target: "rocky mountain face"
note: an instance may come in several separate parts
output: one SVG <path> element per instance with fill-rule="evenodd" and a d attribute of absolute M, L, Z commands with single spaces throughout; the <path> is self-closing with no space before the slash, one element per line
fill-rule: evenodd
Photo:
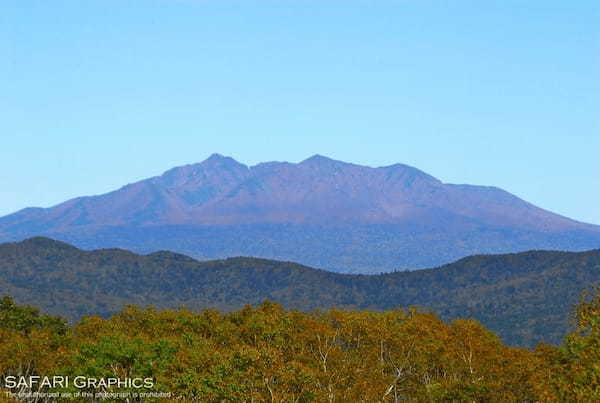
<path fill-rule="evenodd" d="M 578 222 L 541 209 L 499 188 L 479 186 L 446 184 L 415 168 L 400 164 L 374 168 L 347 163 L 316 155 L 296 164 L 284 162 L 270 162 L 247 166 L 228 157 L 215 154 L 203 162 L 171 169 L 162 175 L 131 184 L 104 195 L 76 198 L 48 209 L 28 208 L 0 219 L 0 241 L 12 241 L 38 235 L 52 236 L 85 248 L 124 247 L 141 252 L 170 249 L 200 258 L 219 258 L 242 255 L 289 260 L 338 271 L 375 272 L 435 265 L 475 253 L 497 253 L 533 249 L 583 250 L 600 247 L 600 227 Z"/>

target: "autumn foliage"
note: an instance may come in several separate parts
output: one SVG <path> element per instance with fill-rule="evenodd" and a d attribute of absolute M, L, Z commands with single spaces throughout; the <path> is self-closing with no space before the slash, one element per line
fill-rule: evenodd
<path fill-rule="evenodd" d="M 380 312 L 335 310 L 307 313 L 284 310 L 280 305 L 268 302 L 227 314 L 212 310 L 201 311 L 144 309 L 129 307 L 108 319 L 93 316 L 85 318 L 70 329 L 61 319 L 40 314 L 34 309 L 18 306 L 8 297 L 0 300 L 0 383 L 7 376 L 28 374 L 103 377 L 151 377 L 156 381 L 152 390 L 172 392 L 173 400 L 211 402 L 321 402 L 474 401 L 481 402 L 600 401 L 600 295 L 583 298 L 577 311 L 577 329 L 568 336 L 561 347 L 539 346 L 535 351 L 505 346 L 499 338 L 476 321 L 468 319 L 446 323 L 433 314 L 414 309 Z"/>

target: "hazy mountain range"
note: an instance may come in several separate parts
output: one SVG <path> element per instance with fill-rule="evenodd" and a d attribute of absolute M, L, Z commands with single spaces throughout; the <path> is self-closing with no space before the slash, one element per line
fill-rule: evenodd
<path fill-rule="evenodd" d="M 27 208 L 0 219 L 0 241 L 12 241 L 42 235 L 64 240 L 84 248 L 122 247 L 141 252 L 167 249 L 185 253 L 197 258 L 210 259 L 242 255 L 295 261 L 317 267 L 339 271 L 374 272 L 433 266 L 475 253 L 498 253 L 537 249 L 582 250 L 600 247 L 600 227 L 575 221 L 539 208 L 499 188 L 482 186 L 447 184 L 415 168 L 400 164 L 374 168 L 342 162 L 316 155 L 299 163 L 270 162 L 247 166 L 228 157 L 215 154 L 201 163 L 174 168 L 159 176 L 140 181 L 103 195 L 76 198 L 50 208 Z"/>
<path fill-rule="evenodd" d="M 381 310 L 416 305 L 435 311 L 445 319 L 473 317 L 500 334 L 507 343 L 530 346 L 539 342 L 558 343 L 568 330 L 569 315 L 581 292 L 600 282 L 600 250 L 576 253 L 548 251 L 534 251 L 512 254 L 468 257 L 438 268 L 376 275 L 349 275 L 315 269 L 294 263 L 250 258 L 237 258 L 200 262 L 180 254 L 164 251 L 141 255 L 118 249 L 84 251 L 67 244 L 46 238 L 34 238 L 17 243 L 0 244 L 0 296 L 11 295 L 20 303 L 34 304 L 45 311 L 77 320 L 83 315 L 98 314 L 106 316 L 121 310 L 125 304 L 150 305 L 159 308 L 186 306 L 195 309 L 211 307 L 223 310 L 238 309 L 245 304 L 258 304 L 266 299 L 278 302 L 289 308 L 305 310 L 336 308 Z"/>

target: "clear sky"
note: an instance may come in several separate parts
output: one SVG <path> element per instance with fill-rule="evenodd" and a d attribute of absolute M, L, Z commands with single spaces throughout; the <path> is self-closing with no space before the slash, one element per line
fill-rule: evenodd
<path fill-rule="evenodd" d="M 0 216 L 28 206 L 50 206 L 73 197 L 106 192 L 131 182 L 161 173 L 174 166 L 201 161 L 216 151 L 248 164 L 272 160 L 299 161 L 315 153 L 374 167 L 399 162 L 418 167 L 446 182 L 499 186 L 539 206 L 579 220 L 600 224 L 600 3 L 596 0 L 396 0 L 1 0 L 0 11 Z"/>

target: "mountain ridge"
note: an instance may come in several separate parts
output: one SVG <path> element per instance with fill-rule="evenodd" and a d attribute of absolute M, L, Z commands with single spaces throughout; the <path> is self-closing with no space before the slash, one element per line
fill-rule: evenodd
<path fill-rule="evenodd" d="M 123 247 L 141 252 L 169 249 L 203 259 L 242 255 L 297 261 L 326 269 L 370 272 L 437 265 L 469 254 L 507 252 L 528 249 L 582 250 L 600 246 L 600 226 L 579 222 L 539 208 L 497 187 L 460 184 L 447 184 L 416 168 L 401 163 L 375 168 L 339 161 L 317 154 L 298 163 L 272 161 L 249 166 L 220 154 L 214 154 L 202 162 L 173 168 L 160 175 L 132 183 L 106 194 L 75 198 L 46 209 L 28 208 L 0 218 L 0 241 L 18 240 L 37 235 L 51 236 L 84 247 Z M 366 264 L 376 253 L 382 257 L 372 268 Z M 315 246 L 326 244 L 321 255 L 316 256 Z M 298 248 L 307 252 L 305 256 L 293 251 Z"/>
<path fill-rule="evenodd" d="M 267 299 L 280 303 L 286 307 L 307 311 L 327 308 L 385 310 L 416 305 L 437 313 L 446 320 L 462 317 L 474 317 L 512 344 L 531 346 L 539 342 L 558 343 L 569 328 L 568 317 L 581 292 L 600 282 L 600 249 L 583 252 L 531 251 L 511 254 L 471 256 L 436 268 L 374 275 L 336 273 L 295 263 L 243 257 L 206 261 L 200 261 L 169 251 L 141 255 L 121 249 L 82 250 L 61 241 L 37 237 L 25 241 L 0 244 L 0 296 L 11 295 L 20 303 L 32 304 L 48 312 L 77 320 L 85 315 L 109 316 L 129 304 L 150 305 L 160 308 L 176 308 L 184 305 L 191 309 L 211 308 L 225 310 L 236 310 L 247 304 L 258 304 Z"/>

